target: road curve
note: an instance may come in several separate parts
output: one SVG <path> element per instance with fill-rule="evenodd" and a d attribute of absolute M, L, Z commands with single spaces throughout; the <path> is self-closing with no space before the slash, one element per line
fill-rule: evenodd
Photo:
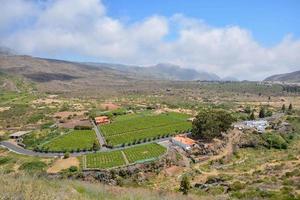
<path fill-rule="evenodd" d="M 0 141 L 0 146 L 6 148 L 15 153 L 29 156 L 46 157 L 57 157 L 64 156 L 64 153 L 49 153 L 36 152 L 32 150 L 26 149 L 25 149 L 22 147 L 8 141 L 2 141 L 1 143 Z M 163 138 L 154 141 L 150 141 L 145 143 L 142 143 L 134 145 L 122 147 L 119 147 L 111 149 L 106 148 L 102 148 L 96 152 L 108 152 L 113 151 L 125 149 L 150 143 L 152 143 L 157 142 L 155 143 L 163 142 L 169 140 L 169 138 Z M 94 152 L 96 151 L 87 151 L 83 152 L 80 152 L 70 153 L 70 156 L 75 156 L 75 157 L 93 153 L 96 153 Z"/>

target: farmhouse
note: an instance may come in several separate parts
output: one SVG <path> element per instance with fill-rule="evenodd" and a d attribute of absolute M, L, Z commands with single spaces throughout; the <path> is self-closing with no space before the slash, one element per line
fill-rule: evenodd
<path fill-rule="evenodd" d="M 31 132 L 32 131 L 20 131 L 16 132 L 12 134 L 9 135 L 9 137 L 13 139 L 17 139 L 23 136 L 24 135 L 25 135 Z"/>
<path fill-rule="evenodd" d="M 98 116 L 100 117 L 95 117 L 95 120 L 96 124 L 106 124 L 110 123 L 110 119 L 106 116 Z"/>
<path fill-rule="evenodd" d="M 191 139 L 186 136 L 182 134 L 180 135 L 178 135 L 172 138 L 171 137 L 171 141 L 172 143 L 181 147 L 185 150 L 189 150 L 194 146 L 196 145 L 196 141 L 192 139 Z"/>

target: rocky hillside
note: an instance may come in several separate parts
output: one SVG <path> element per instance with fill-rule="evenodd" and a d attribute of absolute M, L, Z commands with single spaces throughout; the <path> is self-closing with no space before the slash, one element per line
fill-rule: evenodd
<path fill-rule="evenodd" d="M 300 71 L 296 71 L 294 72 L 282 74 L 279 74 L 268 77 L 263 81 L 278 81 L 283 82 L 296 83 L 300 83 Z"/>

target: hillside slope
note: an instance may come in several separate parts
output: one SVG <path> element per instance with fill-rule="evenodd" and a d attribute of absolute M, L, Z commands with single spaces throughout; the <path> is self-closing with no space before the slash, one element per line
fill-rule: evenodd
<path fill-rule="evenodd" d="M 89 199 L 107 199 L 111 200 L 134 199 L 155 200 L 162 199 L 166 200 L 177 199 L 188 199 L 192 200 L 197 198 L 191 196 L 187 197 L 182 195 L 178 193 L 170 193 L 166 192 L 162 193 L 157 191 L 151 191 L 146 189 L 132 188 L 124 188 L 113 186 L 106 186 L 102 184 L 96 183 L 89 183 L 80 181 L 68 180 L 50 180 L 45 178 L 41 178 L 25 175 L 21 175 L 15 176 L 4 174 L 0 172 L 0 185 L 1 183 L 0 192 L 0 199 L 22 199 L 29 200 L 37 199 L 35 200 L 46 199 Z"/>
<path fill-rule="evenodd" d="M 181 68 L 180 66 L 171 64 L 163 63 L 158 64 L 153 66 L 144 67 L 134 66 L 116 64 L 100 63 L 88 63 L 88 64 L 99 67 L 103 66 L 111 68 L 125 72 L 136 76 L 137 77 L 145 77 L 151 79 L 175 80 L 184 81 L 202 80 L 203 81 L 213 81 L 222 80 L 215 74 L 204 72 L 200 72 L 196 70 L 187 68 Z"/>
<path fill-rule="evenodd" d="M 300 71 L 296 71 L 294 72 L 282 74 L 279 74 L 268 77 L 263 81 L 276 81 L 285 82 L 296 83 L 300 83 Z"/>

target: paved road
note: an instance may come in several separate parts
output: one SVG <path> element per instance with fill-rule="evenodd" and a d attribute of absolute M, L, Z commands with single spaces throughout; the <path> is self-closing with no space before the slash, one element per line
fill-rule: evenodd
<path fill-rule="evenodd" d="M 0 141 L 0 146 L 4 147 L 15 153 L 25 155 L 31 156 L 46 157 L 55 157 L 64 156 L 64 153 L 48 153 L 36 152 L 31 150 L 25 149 L 22 147 L 8 141 L 2 141 L 1 143 Z M 129 146 L 121 147 L 117 147 L 112 149 L 106 148 L 102 148 L 96 152 L 108 152 L 117 150 L 121 150 L 129 148 L 136 146 L 144 145 L 144 144 L 156 142 L 157 143 L 164 143 L 168 141 L 170 139 L 168 138 L 163 138 L 157 140 L 139 144 Z M 71 156 L 79 156 L 88 154 L 93 153 L 95 153 L 95 151 L 87 151 L 85 152 L 80 152 L 70 153 Z"/>
<path fill-rule="evenodd" d="M 106 143 L 105 139 L 101 133 L 97 126 L 92 119 L 91 122 L 93 124 L 94 128 L 93 129 L 95 130 L 97 137 L 98 140 L 101 147 L 102 148 L 104 147 L 102 146 L 106 144 Z"/>

